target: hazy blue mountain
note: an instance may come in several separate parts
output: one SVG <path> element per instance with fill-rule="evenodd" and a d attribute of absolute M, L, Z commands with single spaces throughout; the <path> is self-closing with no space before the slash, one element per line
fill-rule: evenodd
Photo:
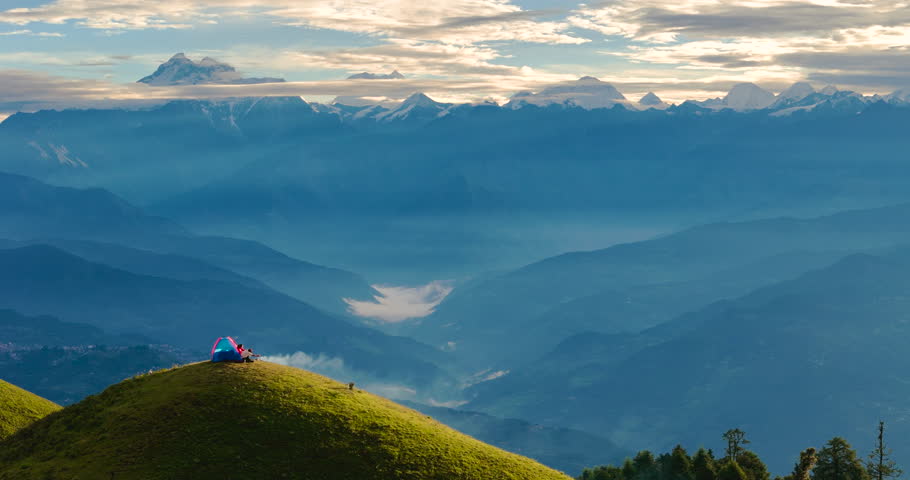
<path fill-rule="evenodd" d="M 611 333 L 641 330 L 708 303 L 744 294 L 751 289 L 792 276 L 824 264 L 840 252 L 861 251 L 910 241 L 910 226 L 899 220 L 910 214 L 910 205 L 848 212 L 811 219 L 786 218 L 705 225 L 646 241 L 620 245 L 597 251 L 569 253 L 537 262 L 453 293 L 432 316 L 410 330 L 409 334 L 438 347 L 454 342 L 457 354 L 467 361 L 476 361 L 483 367 L 505 361 L 505 367 L 533 355 L 537 348 L 549 348 L 563 337 L 584 331 Z M 524 332 L 516 339 L 514 331 Z"/>
<path fill-rule="evenodd" d="M 0 367 L 3 371 L 3 378 L 62 405 L 76 402 L 89 395 L 97 394 L 112 384 L 136 375 L 200 359 L 184 355 L 180 351 L 165 345 L 148 344 L 124 346 L 67 344 L 62 346 L 12 350 L 0 349 Z"/>
<path fill-rule="evenodd" d="M 182 280 L 197 280 L 204 279 L 235 283 L 254 288 L 269 288 L 265 284 L 253 279 L 188 256 L 172 254 L 164 254 L 146 250 L 137 249 L 115 244 L 80 240 L 40 239 L 25 241 L 0 240 L 0 248 L 5 249 L 18 248 L 30 245 L 50 245 L 90 261 L 105 264 L 112 267 L 138 274 Z"/>
<path fill-rule="evenodd" d="M 748 432 L 755 448 L 775 471 L 784 471 L 792 462 L 792 452 L 806 445 L 816 444 L 840 432 L 863 450 L 871 448 L 873 428 L 879 418 L 888 417 L 894 443 L 910 440 L 910 425 L 902 417 L 909 365 L 903 352 L 910 335 L 905 319 L 910 285 L 910 250 L 904 248 L 880 255 L 856 254 L 832 265 L 758 290 L 737 299 L 716 304 L 637 335 L 616 336 L 585 334 L 573 338 L 531 366 L 477 387 L 478 398 L 470 407 L 497 415 L 514 416 L 597 432 L 628 448 L 663 448 L 676 443 L 697 445 L 735 425 Z"/>
<path fill-rule="evenodd" d="M 98 189 L 85 190 L 51 186 L 26 177 L 0 173 L 0 238 L 25 241 L 46 240 L 78 255 L 138 273 L 181 279 L 210 279 L 252 284 L 250 277 L 330 311 L 343 312 L 347 306 L 342 302 L 342 297 L 369 298 L 374 292 L 364 279 L 353 273 L 297 260 L 256 242 L 222 237 L 193 235 L 171 221 L 150 215 L 108 192 Z M 92 244 L 82 244 L 72 240 L 89 240 Z M 98 243 L 129 246 L 102 245 Z"/>
<path fill-rule="evenodd" d="M 529 323 L 523 337 L 528 339 L 533 351 L 548 351 L 564 339 L 582 332 L 611 334 L 634 333 L 671 320 L 683 312 L 692 311 L 724 298 L 734 298 L 758 287 L 789 279 L 809 270 L 831 264 L 843 255 L 837 252 L 817 252 L 802 251 L 767 257 L 753 263 L 733 268 L 692 281 L 619 287 L 592 295 L 578 298 L 556 305 Z"/>
<path fill-rule="evenodd" d="M 48 346 L 54 347 L 72 345 L 97 345 L 102 344 L 119 346 L 146 343 L 152 343 L 151 339 L 136 334 L 120 335 L 112 335 L 105 333 L 102 329 L 88 324 L 65 322 L 50 316 L 39 316 L 29 317 L 10 309 L 0 309 L 0 344 L 6 345 L 6 349 L 15 349 L 38 348 Z"/>
<path fill-rule="evenodd" d="M 204 187 L 156 205 L 153 210 L 209 232 L 265 240 L 291 253 L 382 278 L 376 257 L 386 258 L 385 267 L 411 263 L 410 270 L 434 270 L 450 277 L 479 271 L 514 267 L 562 251 L 593 247 L 581 245 L 600 224 L 653 223 L 670 217 L 678 225 L 702 223 L 720 218 L 753 218 L 786 214 L 815 215 L 845 209 L 910 201 L 905 164 L 894 159 L 893 150 L 908 142 L 899 127 L 910 111 L 890 106 L 868 106 L 862 115 L 821 110 L 769 118 L 767 113 L 656 111 L 525 107 L 515 111 L 492 106 L 452 107 L 445 116 L 410 130 L 365 130 L 341 140 L 323 137 L 318 143 L 288 146 Z M 568 231 L 559 237 L 576 246 L 542 241 Z M 527 226 L 535 224 L 538 234 L 528 235 Z M 584 220 L 586 230 L 570 230 Z M 365 238 L 369 245 L 350 241 Z M 602 245 L 616 243 L 604 238 Z"/>
<path fill-rule="evenodd" d="M 504 108 L 490 104 L 448 106 L 418 95 L 392 109 L 377 107 L 314 106 L 298 98 L 246 98 L 218 101 L 180 101 L 144 110 L 86 110 L 13 115 L 0 125 L 0 169 L 31 175 L 60 185 L 101 186 L 200 232 L 262 241 L 298 257 L 363 273 L 379 281 L 417 282 L 434 272 L 446 279 L 486 270 L 509 268 L 565 251 L 594 248 L 629 239 L 591 239 L 598 226 L 638 224 L 664 232 L 669 218 L 677 226 L 718 220 L 790 215 L 814 215 L 846 209 L 910 201 L 910 167 L 893 155 L 910 146 L 902 127 L 910 115 L 910 109 L 846 92 L 818 92 L 785 107 L 743 112 L 685 104 L 663 110 L 632 111 L 624 107 L 587 109 L 562 105 Z M 527 234 L 543 224 L 548 231 Z"/>
<path fill-rule="evenodd" d="M 0 304 L 30 315 L 49 314 L 70 321 L 93 325 L 114 334 L 138 333 L 163 343 L 205 352 L 215 337 L 232 334 L 242 341 L 257 345 L 264 353 L 287 354 L 301 351 L 311 355 L 342 359 L 347 367 L 382 378 L 393 377 L 397 380 L 426 385 L 441 373 L 431 362 L 441 360 L 441 354 L 412 340 L 388 336 L 372 329 L 357 326 L 324 313 L 307 304 L 270 290 L 210 280 L 183 281 L 135 274 L 88 261 L 48 246 L 30 246 L 18 249 L 0 250 Z"/>
<path fill-rule="evenodd" d="M 903 140 L 894 129 L 906 119 L 907 109 L 860 97 L 851 92 L 817 93 L 805 97 L 789 94 L 778 108 L 750 113 L 694 109 L 690 103 L 663 111 L 630 111 L 625 108 L 596 109 L 526 106 L 516 110 L 488 104 L 451 106 L 417 93 L 392 110 L 376 107 L 314 106 L 297 97 L 243 98 L 220 101 L 183 100 L 144 110 L 74 110 L 13 115 L 0 125 L 0 143 L 7 152 L 0 169 L 76 186 L 102 186 L 141 204 L 154 202 L 216 182 L 257 161 L 322 164 L 336 158 L 358 160 L 388 149 L 388 156 L 416 159 L 492 191 L 505 191 L 516 206 L 535 209 L 585 206 L 589 210 L 711 207 L 730 210 L 722 204 L 734 201 L 737 208 L 757 208 L 775 197 L 781 206 L 792 200 L 872 195 L 861 188 L 868 177 L 886 185 L 894 180 L 881 176 L 890 156 L 878 157 L 882 139 Z M 394 167 L 376 161 L 365 174 L 379 182 L 391 180 Z M 350 199 L 355 205 L 376 207 L 377 197 L 368 195 Z M 859 169 L 854 157 L 861 151 L 877 168 Z M 333 163 L 327 174 L 350 165 L 345 161 Z M 386 197 L 381 205 L 394 210 L 394 197 Z M 218 210 L 217 204 L 203 204 L 195 209 Z M 515 192 L 517 177 L 528 184 Z M 856 178 L 839 174 L 846 167 Z M 824 167 L 811 159 L 825 158 Z"/>
<path fill-rule="evenodd" d="M 313 107 L 297 97 L 273 97 L 269 98 L 243 98 L 220 101 L 182 100 L 143 110 L 82 110 L 44 111 L 33 114 L 15 114 L 0 124 L 0 143 L 5 153 L 0 165 L 0 171 L 23 174 L 62 185 L 82 187 L 104 187 L 138 204 L 163 199 L 177 193 L 203 186 L 272 151 L 272 142 L 301 142 L 308 138 L 331 136 L 342 131 L 339 117 L 319 114 Z"/>
<path fill-rule="evenodd" d="M 480 440 L 511 452 L 527 456 L 553 468 L 574 475 L 593 465 L 621 462 L 629 453 L 604 438 L 588 433 L 576 430 L 543 426 L 516 419 L 504 419 L 478 412 L 465 411 L 443 407 L 437 407 L 411 402 L 403 402 L 408 406 L 422 412 L 447 425 Z"/>
<path fill-rule="evenodd" d="M 102 189 L 88 189 L 78 190 L 62 187 L 54 187 L 23 176 L 0 173 L 0 238 L 22 239 L 31 237 L 54 236 L 62 232 L 73 238 L 90 236 L 96 238 L 104 238 L 112 240 L 136 238 L 151 235 L 182 235 L 187 233 L 184 228 L 166 219 L 149 215 L 118 197 Z"/>
<path fill-rule="evenodd" d="M 0 309 L 0 369 L 3 377 L 62 404 L 75 402 L 87 395 L 97 393 L 111 384 L 133 375 L 198 359 L 199 357 L 167 345 L 158 345 L 152 339 L 138 335 L 111 335 L 94 326 L 79 323 L 65 322 L 50 316 L 26 316 L 12 310 Z"/>

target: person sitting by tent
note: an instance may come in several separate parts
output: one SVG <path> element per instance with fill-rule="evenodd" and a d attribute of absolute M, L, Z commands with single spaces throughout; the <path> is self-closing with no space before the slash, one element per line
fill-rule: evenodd
<path fill-rule="evenodd" d="M 241 350 L 241 357 L 243 362 L 250 363 L 254 362 L 254 357 L 260 357 L 262 356 L 258 354 L 254 354 L 252 349 Z"/>

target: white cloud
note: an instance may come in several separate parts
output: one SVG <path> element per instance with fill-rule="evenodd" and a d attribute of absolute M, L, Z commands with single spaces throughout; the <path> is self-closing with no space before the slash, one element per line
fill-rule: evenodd
<path fill-rule="evenodd" d="M 35 32 L 31 30 L 27 29 L 21 29 L 19 30 L 8 31 L 4 32 L 0 32 L 0 36 L 23 36 L 46 37 L 54 37 L 58 38 L 66 36 L 62 34 L 54 32 Z"/>
<path fill-rule="evenodd" d="M 429 2 L 422 0 L 349 0 L 343 1 L 299 0 L 159 0 L 152 2 L 133 0 L 56 0 L 33 8 L 13 8 L 0 12 L 0 22 L 22 25 L 33 23 L 59 24 L 73 22 L 85 27 L 106 30 L 163 29 L 190 28 L 196 24 L 211 23 L 229 17 L 259 17 L 272 19 L 284 24 L 368 34 L 394 38 L 403 38 L 465 45 L 489 41 L 511 40 L 536 43 L 569 44 L 583 43 L 588 40 L 567 33 L 570 23 L 554 21 L 538 21 L 531 12 L 524 11 L 509 0 L 440 0 Z"/>
<path fill-rule="evenodd" d="M 436 281 L 418 287 L 372 286 L 381 294 L 374 296 L 374 301 L 361 301 L 350 299 L 343 299 L 349 306 L 349 311 L 355 315 L 379 320 L 392 323 L 400 322 L 408 319 L 425 317 L 433 313 L 438 305 L 452 292 L 453 288 L 448 282 Z"/>
<path fill-rule="evenodd" d="M 285 354 L 269 356 L 263 356 L 261 360 L 283 365 L 292 366 L 298 368 L 307 370 L 336 379 L 342 379 L 346 374 L 346 369 L 343 359 L 338 357 L 331 357 L 323 354 L 319 354 L 314 356 L 301 351 L 291 354 Z"/>
<path fill-rule="evenodd" d="M 618 0 L 578 8 L 566 19 L 575 26 L 627 41 L 627 46 L 618 49 L 604 50 L 605 54 L 622 57 L 643 67 L 664 66 L 652 69 L 652 76 L 682 76 L 691 79 L 694 74 L 705 84 L 717 83 L 719 76 L 737 76 L 743 80 L 776 85 L 803 79 L 842 79 L 850 83 L 846 86 L 868 93 L 909 84 L 910 76 L 906 71 L 897 71 L 892 65 L 903 64 L 910 53 L 910 4 L 885 0 L 844 1 L 838 0 Z M 675 67 L 675 72 L 667 70 L 666 66 Z M 845 61 L 836 62 L 837 55 Z"/>
<path fill-rule="evenodd" d="M 331 378 L 342 383 L 355 382 L 355 388 L 364 390 L 388 398 L 402 400 L 419 400 L 417 390 L 409 386 L 373 380 L 369 375 L 363 372 L 357 372 L 348 368 L 342 358 L 329 356 L 324 354 L 312 355 L 299 351 L 292 354 L 282 354 L 262 357 L 260 360 L 307 370 Z"/>

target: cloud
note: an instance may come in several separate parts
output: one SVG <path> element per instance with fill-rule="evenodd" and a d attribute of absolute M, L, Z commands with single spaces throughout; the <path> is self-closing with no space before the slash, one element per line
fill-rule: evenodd
<path fill-rule="evenodd" d="M 377 319 L 385 322 L 396 323 L 409 319 L 426 317 L 434 312 L 436 307 L 452 292 L 453 288 L 448 282 L 435 281 L 426 285 L 417 287 L 373 286 L 380 294 L 375 296 L 373 301 L 361 301 L 350 299 L 343 299 L 349 306 L 349 311 L 357 316 Z"/>
<path fill-rule="evenodd" d="M 520 74 L 519 68 L 490 63 L 501 56 L 495 49 L 482 46 L 445 44 L 436 42 L 427 42 L 398 39 L 390 39 L 388 43 L 371 47 L 319 50 L 296 53 L 287 52 L 282 60 L 321 68 L 351 71 L 362 70 L 395 70 L 405 71 L 412 75 L 513 75 Z"/>
<path fill-rule="evenodd" d="M 291 354 L 284 354 L 269 356 L 263 356 L 262 360 L 283 365 L 292 366 L 298 368 L 307 370 L 340 380 L 345 378 L 347 371 L 343 359 L 339 357 L 333 357 L 322 354 L 315 355 L 311 355 L 301 351 Z"/>
<path fill-rule="evenodd" d="M 0 36 L 23 36 L 46 37 L 51 37 L 60 38 L 65 36 L 64 34 L 53 32 L 35 32 L 31 30 L 27 29 L 16 30 L 3 32 L 0 32 Z"/>
<path fill-rule="evenodd" d="M 875 26 L 892 27 L 910 24 L 910 11 L 906 3 L 889 0 L 870 0 L 859 2 L 824 1 L 738 0 L 721 1 L 711 0 L 617 0 L 600 5 L 580 7 L 569 19 L 574 25 L 599 31 L 608 35 L 621 35 L 639 41 L 666 40 L 671 37 L 703 38 L 776 37 L 824 37 L 841 30 L 869 28 Z"/>
<path fill-rule="evenodd" d="M 460 44 L 471 44 L 490 41 L 512 40 L 537 43 L 566 44 L 584 43 L 588 40 L 567 33 L 570 26 L 567 22 L 537 20 L 537 14 L 525 11 L 508 0 L 441 0 L 430 2 L 419 0 L 347 0 L 339 3 L 319 0 L 199 0 L 190 2 L 183 0 L 159 0 L 152 2 L 133 0 L 102 0 L 91 2 L 80 0 L 57 0 L 35 7 L 0 10 L 0 23 L 23 25 L 34 23 L 60 24 L 74 22 L 83 27 L 108 30 L 181 29 L 234 17 L 256 17 L 269 19 L 284 24 L 399 38 Z"/>
<path fill-rule="evenodd" d="M 330 356 L 324 354 L 312 355 L 301 351 L 290 354 L 282 354 L 262 357 L 260 360 L 307 370 L 328 377 L 343 383 L 354 381 L 357 388 L 388 398 L 402 400 L 418 400 L 418 393 L 416 389 L 406 385 L 378 381 L 371 379 L 368 374 L 354 371 L 346 366 L 342 358 Z"/>
<path fill-rule="evenodd" d="M 705 81 L 715 72 L 749 76 L 763 83 L 777 83 L 785 79 L 842 79 L 849 87 L 864 91 L 899 88 L 910 83 L 910 75 L 895 65 L 905 64 L 910 43 L 910 7 L 907 3 L 881 0 L 848 1 L 830 0 L 731 0 L 727 1 L 707 0 L 616 0 L 578 8 L 566 19 L 573 25 L 612 37 L 626 39 L 626 47 L 603 52 L 642 65 L 666 66 L 699 73 Z"/>
<path fill-rule="evenodd" d="M 235 45 L 222 51 L 196 53 L 220 57 L 244 70 L 279 74 L 319 71 L 323 79 L 332 69 L 344 73 L 399 70 L 412 82 L 397 86 L 372 84 L 373 91 L 356 93 L 329 82 L 293 82 L 277 94 L 383 97 L 397 99 L 419 90 L 446 101 L 465 101 L 492 98 L 500 100 L 519 90 L 535 90 L 542 85 L 574 79 L 585 73 L 622 86 L 652 84 L 663 99 L 704 98 L 730 82 L 749 81 L 772 87 L 803 79 L 840 79 L 846 87 L 873 94 L 907 86 L 910 74 L 902 70 L 910 44 L 910 5 L 907 1 L 865 0 L 603 0 L 547 11 L 525 9 L 515 0 L 348 0 L 336 2 L 309 0 L 161 0 L 152 3 L 135 0 L 39 0 L 37 7 L 0 9 L 0 22 L 26 27 L 35 24 L 70 24 L 116 32 L 141 29 L 189 28 L 214 22 L 247 21 L 357 33 L 357 45 L 314 48 L 262 45 L 248 48 Z M 587 44 L 580 52 L 600 51 L 615 58 L 601 64 L 555 66 L 546 55 L 525 59 L 515 42 L 565 47 Z M 79 66 L 110 66 L 123 60 L 92 53 Z M 226 92 L 207 90 L 198 93 L 216 98 Z M 169 92 L 145 91 L 152 98 L 160 98 Z M 168 93 L 185 99 L 186 90 Z M 648 91 L 623 91 L 633 97 Z M 569 59 L 577 50 L 565 50 Z M 56 52 L 44 56 L 70 55 Z M 13 32 L 31 31 L 17 27 Z"/>

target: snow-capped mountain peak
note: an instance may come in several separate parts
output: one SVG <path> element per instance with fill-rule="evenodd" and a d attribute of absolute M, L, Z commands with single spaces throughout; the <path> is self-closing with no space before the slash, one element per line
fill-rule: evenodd
<path fill-rule="evenodd" d="M 507 105 L 508 108 L 519 108 L 524 105 L 535 105 L 539 106 L 560 105 L 579 107 L 587 109 L 610 108 L 618 104 L 629 104 L 624 95 L 610 84 L 590 76 L 584 76 L 575 81 L 562 83 L 547 87 L 537 93 L 521 92 L 515 94 Z"/>
<path fill-rule="evenodd" d="M 402 102 L 401 107 L 408 107 L 412 106 L 423 107 L 434 107 L 442 105 L 421 92 L 410 95 L 407 99 Z"/>
<path fill-rule="evenodd" d="M 387 122 L 395 120 L 402 120 L 412 118 L 429 119 L 444 116 L 452 105 L 435 101 L 423 93 L 415 93 L 410 96 L 394 109 L 382 112 L 374 117 L 378 120 Z"/>
<path fill-rule="evenodd" d="M 393 70 L 393 71 L 387 74 L 379 74 L 368 72 L 363 72 L 351 75 L 346 78 L 351 79 L 359 79 L 376 80 L 399 79 L 403 79 L 406 77 L 397 70 Z"/>
<path fill-rule="evenodd" d="M 797 101 L 816 93 L 816 89 L 806 82 L 797 82 L 779 94 L 777 98 L 780 100 L 788 100 Z"/>
<path fill-rule="evenodd" d="M 658 105 L 664 103 L 657 95 L 652 92 L 649 92 L 639 100 L 639 104 L 646 106 L 653 106 Z"/>
<path fill-rule="evenodd" d="M 283 78 L 245 78 L 232 66 L 209 57 L 204 58 L 198 62 L 194 62 L 183 53 L 177 53 L 157 68 L 155 72 L 139 80 L 137 82 L 155 86 L 175 85 L 216 84 L 247 84 L 285 82 Z"/>
<path fill-rule="evenodd" d="M 723 100 L 723 104 L 727 107 L 738 111 L 763 109 L 772 105 L 775 100 L 774 94 L 752 83 L 742 83 L 734 86 Z"/>
<path fill-rule="evenodd" d="M 910 103 L 910 89 L 901 89 L 890 94 L 884 97 L 884 100 L 890 103 L 897 104 L 906 104 Z"/>

